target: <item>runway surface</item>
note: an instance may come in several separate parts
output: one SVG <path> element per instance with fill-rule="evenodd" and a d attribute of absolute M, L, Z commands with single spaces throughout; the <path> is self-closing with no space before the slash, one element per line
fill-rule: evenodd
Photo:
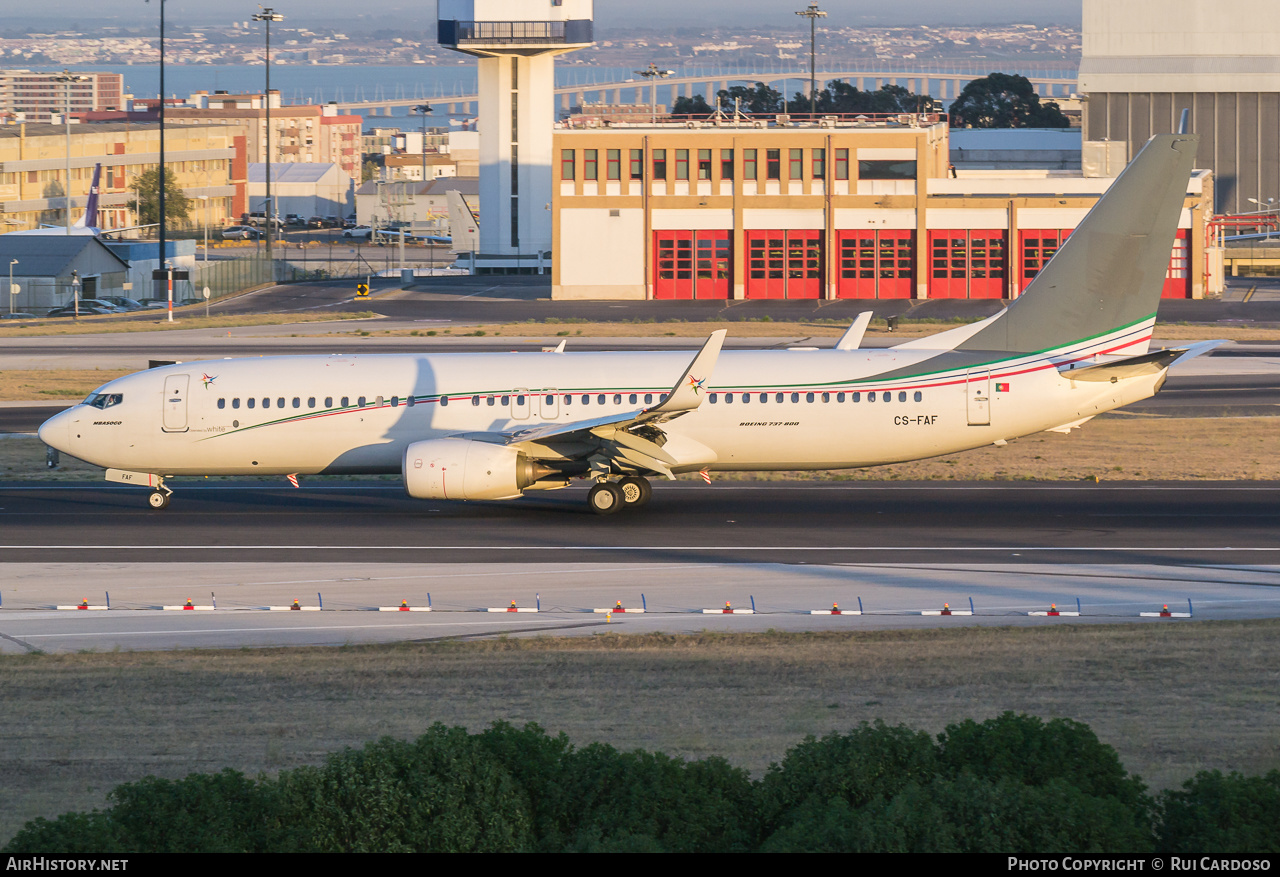
<path fill-rule="evenodd" d="M 736 482 L 655 484 L 654 499 L 646 508 L 601 518 L 587 510 L 585 486 L 531 495 L 513 502 L 456 503 L 410 500 L 396 482 L 305 484 L 302 489 L 259 484 L 174 481 L 174 502 L 165 512 L 148 509 L 145 491 L 108 485 L 0 485 L 0 562 L 180 561 L 473 563 L 480 562 L 621 562 L 810 563 L 887 562 L 1244 563 L 1280 562 L 1280 485 L 1256 482 L 1209 485 L 1122 483 L 1107 484 L 769 483 Z"/>

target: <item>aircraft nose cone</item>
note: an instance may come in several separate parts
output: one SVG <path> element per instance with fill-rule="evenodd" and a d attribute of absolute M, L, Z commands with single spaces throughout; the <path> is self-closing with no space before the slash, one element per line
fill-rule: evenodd
<path fill-rule="evenodd" d="M 66 451 L 69 439 L 70 416 L 68 412 L 61 412 L 47 420 L 39 427 L 38 436 L 43 443 L 60 451 Z"/>

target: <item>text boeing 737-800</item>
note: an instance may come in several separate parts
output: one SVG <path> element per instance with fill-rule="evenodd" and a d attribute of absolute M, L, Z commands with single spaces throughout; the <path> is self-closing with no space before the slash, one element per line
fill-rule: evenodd
<path fill-rule="evenodd" d="M 1046 430 L 1063 430 L 1159 391 L 1171 363 L 1208 345 L 1149 352 L 1156 310 L 1196 148 L 1193 135 L 1158 135 L 1149 142 L 1020 297 L 991 319 L 880 350 L 857 349 L 869 315 L 862 315 L 834 350 L 720 351 L 725 331 L 714 332 L 698 353 L 635 352 L 291 356 L 170 365 L 114 380 L 41 426 L 40 437 L 50 447 L 108 469 L 107 479 L 152 487 L 151 506 L 167 507 L 171 493 L 164 479 L 179 475 L 401 473 L 408 494 L 419 499 L 508 500 L 528 491 L 564 487 L 575 477 L 593 479 L 589 506 L 601 515 L 647 502 L 650 477 L 706 470 L 808 470 L 862 467 L 954 453 Z"/>

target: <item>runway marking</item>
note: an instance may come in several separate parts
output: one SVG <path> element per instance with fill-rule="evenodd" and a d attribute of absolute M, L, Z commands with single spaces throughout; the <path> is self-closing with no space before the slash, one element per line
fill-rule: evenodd
<path fill-rule="evenodd" d="M 181 634 L 271 633 L 282 632 L 313 631 L 339 632 L 346 630 L 371 629 L 387 629 L 402 630 L 407 627 L 435 627 L 480 626 L 491 627 L 504 624 L 500 621 L 495 620 L 484 622 L 458 622 L 398 624 L 391 628 L 387 624 L 371 625 L 348 625 L 293 627 L 215 628 L 192 630 L 128 631 L 104 631 L 73 633 L 25 634 L 25 639 L 52 638 L 150 636 Z M 549 618 L 543 624 L 558 626 L 563 625 L 565 619 Z M 526 624 L 531 620 L 522 618 L 519 623 Z"/>

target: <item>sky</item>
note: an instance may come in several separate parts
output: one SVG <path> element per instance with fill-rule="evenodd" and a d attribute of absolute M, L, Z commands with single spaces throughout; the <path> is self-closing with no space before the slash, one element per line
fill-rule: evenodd
<path fill-rule="evenodd" d="M 871 3 L 866 0 L 819 0 L 831 24 L 955 24 L 1024 22 L 1079 24 L 1082 0 L 897 0 L 891 3 Z M 789 4 L 771 0 L 645 0 L 596 0 L 596 20 L 600 26 L 699 27 L 726 24 L 793 26 L 797 20 L 793 11 L 806 7 L 809 0 L 794 0 Z M 428 26 L 435 13 L 434 2 L 390 0 L 278 0 L 271 6 L 297 25 L 337 27 L 343 22 L 388 26 L 409 21 L 419 27 Z M 113 19 L 118 23 L 158 21 L 158 0 L 58 0 L 46 7 L 56 11 L 46 17 L 31 13 L 29 4 L 5 3 L 0 11 L 0 23 L 7 27 L 19 24 L 44 28 L 65 27 L 68 22 L 78 22 L 81 27 L 92 27 L 92 22 Z M 211 5 L 205 0 L 166 0 L 166 21 L 178 27 L 247 19 L 260 8 L 258 2 L 227 0 Z"/>

